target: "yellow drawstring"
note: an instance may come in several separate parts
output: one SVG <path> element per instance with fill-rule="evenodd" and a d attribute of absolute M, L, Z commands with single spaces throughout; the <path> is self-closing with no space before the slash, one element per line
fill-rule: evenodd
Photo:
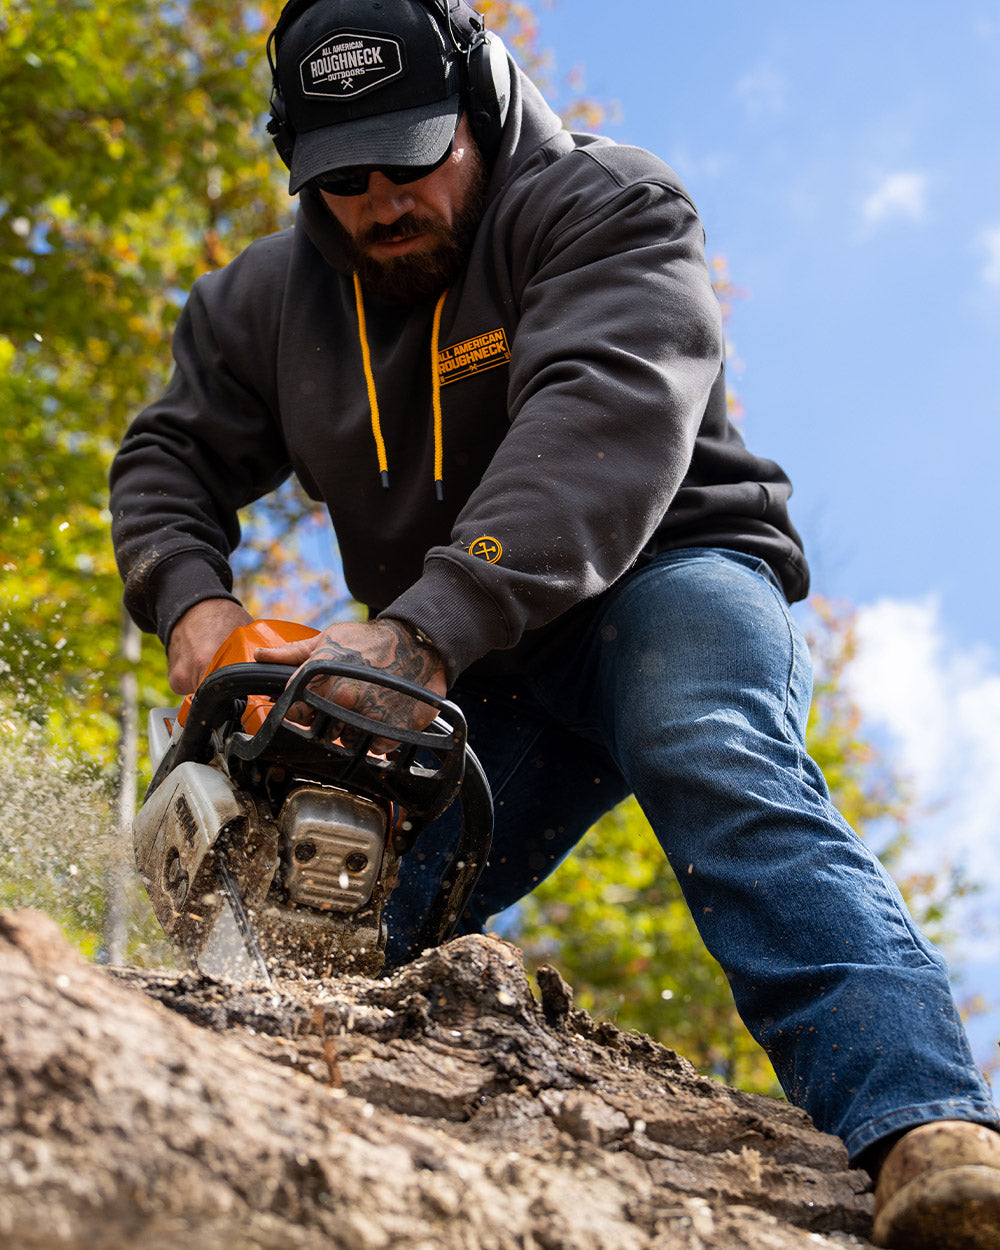
<path fill-rule="evenodd" d="M 436 497 L 439 501 L 443 499 L 443 425 L 440 392 L 441 388 L 438 349 L 440 325 L 444 302 L 447 294 L 446 289 L 440 297 L 436 305 L 433 318 L 431 346 L 432 384 L 432 400 L 434 423 L 434 472 Z"/>
<path fill-rule="evenodd" d="M 387 488 L 389 484 L 386 451 L 381 429 L 377 397 L 368 344 L 362 291 L 359 277 L 356 271 L 353 276 L 360 345 L 368 395 L 372 431 L 376 446 L 379 470 L 383 487 Z"/>
<path fill-rule="evenodd" d="M 362 288 L 356 271 L 353 278 L 360 346 L 369 402 L 372 432 L 376 446 L 380 476 L 383 486 L 389 486 L 387 455 L 381 428 L 377 396 L 367 337 Z M 441 316 L 447 293 L 446 289 L 438 299 L 434 312 L 431 341 L 432 398 L 434 425 L 434 474 L 436 498 L 443 500 L 443 423 L 440 393 L 441 388 L 438 351 Z"/>

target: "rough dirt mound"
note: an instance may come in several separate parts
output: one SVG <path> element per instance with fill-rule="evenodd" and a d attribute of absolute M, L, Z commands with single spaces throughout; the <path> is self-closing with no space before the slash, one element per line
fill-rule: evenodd
<path fill-rule="evenodd" d="M 867 1174 L 849 1169 L 843 1146 L 784 1103 L 742 1093 L 699 1077 L 685 1059 L 643 1037 L 620 1031 L 573 1009 L 570 991 L 553 970 L 541 974 L 542 1002 L 533 997 L 516 948 L 492 938 L 459 938 L 381 981 L 353 978 L 279 983 L 272 991 L 243 991 L 193 975 L 102 970 L 79 959 L 46 917 L 25 912 L 0 915 L 0 1244 L 21 1250 L 59 1247 L 324 1250 L 668 1250 L 758 1250 L 867 1245 L 871 1202 Z"/>

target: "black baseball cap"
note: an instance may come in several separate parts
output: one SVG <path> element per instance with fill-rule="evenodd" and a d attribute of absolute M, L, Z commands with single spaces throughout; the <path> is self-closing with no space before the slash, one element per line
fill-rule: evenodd
<path fill-rule="evenodd" d="M 432 166 L 444 156 L 455 135 L 461 108 L 461 68 L 445 17 L 436 17 L 433 5 L 418 0 L 317 0 L 284 28 L 277 27 L 276 69 L 286 121 L 294 133 L 288 193 L 292 194 L 318 175 L 337 169 L 359 166 L 385 167 Z"/>

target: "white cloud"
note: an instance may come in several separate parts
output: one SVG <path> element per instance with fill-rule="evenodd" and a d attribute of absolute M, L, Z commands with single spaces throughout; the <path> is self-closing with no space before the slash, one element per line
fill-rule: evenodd
<path fill-rule="evenodd" d="M 914 831 L 918 854 L 930 861 L 957 857 L 974 877 L 1000 893 L 1000 661 L 986 648 L 959 649 L 950 642 L 942 621 L 939 600 L 933 597 L 915 601 L 882 600 L 860 609 L 858 617 L 858 656 L 848 680 L 867 720 L 886 729 L 900 770 L 911 778 L 920 808 L 929 813 Z"/>
<path fill-rule="evenodd" d="M 875 225 L 893 219 L 905 219 L 922 222 L 926 215 L 927 176 L 917 171 L 898 171 L 884 176 L 874 189 L 862 203 L 862 216 L 868 224 Z"/>
<path fill-rule="evenodd" d="M 915 786 L 918 814 L 913 826 L 909 864 L 918 870 L 937 871 L 946 863 L 958 864 L 981 892 L 954 906 L 951 915 L 956 937 L 951 951 L 959 996 L 980 994 L 992 1008 L 970 1030 L 979 1063 L 993 1059 L 1000 1029 L 1000 783 L 1000 659 L 986 648 L 959 649 L 947 637 L 936 597 L 916 601 L 882 600 L 861 609 L 858 616 L 858 657 L 847 679 L 868 723 L 886 730 L 895 763 Z"/>
<path fill-rule="evenodd" d="M 981 887 L 981 893 L 954 905 L 949 917 L 957 935 L 950 950 L 958 998 L 979 994 L 991 1006 L 985 1015 L 971 1022 L 970 1035 L 976 1060 L 983 1066 L 995 1057 L 1000 1024 L 1000 835 L 1000 657 L 985 647 L 962 649 L 948 637 L 937 597 L 916 600 L 883 599 L 859 609 L 857 620 L 858 654 L 846 677 L 868 724 L 885 731 L 890 757 L 915 786 L 918 814 L 912 827 L 913 847 L 908 859 L 913 868 L 935 872 L 948 862 L 960 865 L 970 880 Z"/>
<path fill-rule="evenodd" d="M 692 186 L 722 177 L 732 168 L 732 155 L 724 150 L 697 152 L 682 145 L 671 149 L 670 164 L 688 184 Z"/>
<path fill-rule="evenodd" d="M 980 241 L 986 252 L 987 260 L 981 272 L 982 280 L 991 286 L 1000 287 L 1000 225 L 985 229 L 980 236 Z"/>
<path fill-rule="evenodd" d="M 783 76 L 767 63 L 760 63 L 743 75 L 736 83 L 735 93 L 751 117 L 778 116 L 785 112 L 786 107 L 787 83 Z"/>

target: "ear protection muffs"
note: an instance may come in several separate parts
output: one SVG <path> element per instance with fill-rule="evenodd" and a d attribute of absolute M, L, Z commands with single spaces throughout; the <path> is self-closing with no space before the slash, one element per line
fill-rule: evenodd
<path fill-rule="evenodd" d="M 297 17 L 309 7 L 315 0 L 288 0 L 281 12 L 275 26 L 269 34 L 266 45 L 266 53 L 271 73 L 272 83 L 269 105 L 270 113 L 266 129 L 282 162 L 290 168 L 294 148 L 295 132 L 287 118 L 277 71 L 277 50 L 281 36 Z"/>
<path fill-rule="evenodd" d="M 486 31 L 483 18 L 464 0 L 411 0 L 430 11 L 446 29 L 461 63 L 462 105 L 468 117 L 473 135 L 488 166 L 492 165 L 497 155 L 510 101 L 511 78 L 506 50 L 498 36 Z M 317 0 L 288 0 L 267 40 L 266 50 L 272 77 L 269 118 L 266 129 L 282 162 L 290 168 L 295 145 L 295 132 L 286 114 L 277 71 L 277 51 L 283 32 Z"/>
<path fill-rule="evenodd" d="M 510 99 L 510 69 L 506 51 L 499 37 L 486 31 L 483 18 L 463 0 L 443 0 L 447 25 L 456 48 L 463 58 L 463 103 L 473 134 L 487 164 L 491 166 L 498 152 Z M 433 0 L 429 0 L 429 7 L 437 8 Z"/>

